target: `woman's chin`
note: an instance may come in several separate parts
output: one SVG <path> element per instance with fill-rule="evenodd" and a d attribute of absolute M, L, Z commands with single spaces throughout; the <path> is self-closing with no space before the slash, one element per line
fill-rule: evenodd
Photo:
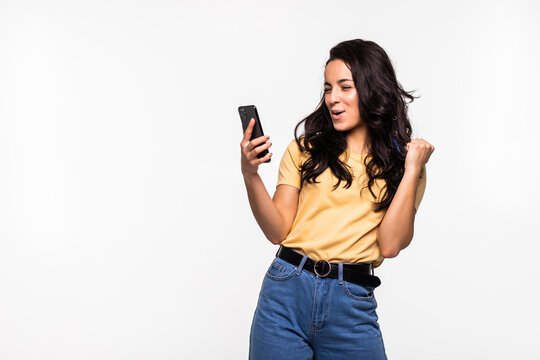
<path fill-rule="evenodd" d="M 337 131 L 343 132 L 349 130 L 349 128 L 344 124 L 337 122 L 339 123 L 334 122 L 334 129 Z"/>

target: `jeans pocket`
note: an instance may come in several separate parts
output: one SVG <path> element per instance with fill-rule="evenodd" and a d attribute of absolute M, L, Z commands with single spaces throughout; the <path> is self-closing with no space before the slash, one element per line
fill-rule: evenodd
<path fill-rule="evenodd" d="M 375 301 L 374 292 L 374 287 L 366 285 L 361 285 L 350 282 L 344 281 L 343 284 L 343 288 L 347 296 L 356 300 L 363 301 Z"/>
<path fill-rule="evenodd" d="M 276 257 L 272 262 L 269 267 L 266 273 L 266 277 L 267 277 L 273 280 L 282 281 L 290 279 L 294 275 L 296 268 L 295 266 L 291 264 L 280 258 Z"/>

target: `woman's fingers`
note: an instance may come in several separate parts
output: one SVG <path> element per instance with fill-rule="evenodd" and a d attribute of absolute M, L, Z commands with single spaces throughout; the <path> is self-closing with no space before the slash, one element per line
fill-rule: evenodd
<path fill-rule="evenodd" d="M 248 155 L 248 159 L 250 160 L 255 159 L 257 158 L 258 154 L 265 150 L 270 148 L 272 145 L 272 143 L 270 142 L 266 142 L 268 143 L 258 146 L 257 146 L 250 151 L 249 151 Z M 266 157 L 268 155 L 267 153 Z"/>
<path fill-rule="evenodd" d="M 411 139 L 411 140 L 406 146 L 407 151 L 412 146 L 413 146 L 418 149 L 423 149 L 421 150 L 433 152 L 434 148 L 434 146 L 430 144 L 430 143 L 423 139 L 418 138 L 416 139 Z"/>
<path fill-rule="evenodd" d="M 253 151 L 253 148 L 257 147 L 267 141 L 270 137 L 268 136 L 263 136 L 259 137 L 250 141 L 251 148 Z"/>
<path fill-rule="evenodd" d="M 242 172 L 245 174 L 251 174 L 256 173 L 259 165 L 264 162 L 268 161 L 272 155 L 270 152 L 263 157 L 259 158 L 257 156 L 263 151 L 269 149 L 272 145 L 272 143 L 266 141 L 270 139 L 270 136 L 261 136 L 250 141 L 252 135 L 255 123 L 255 119 L 251 118 L 245 131 L 242 140 L 240 144 L 242 156 L 241 162 Z"/>
<path fill-rule="evenodd" d="M 257 138 L 250 141 L 248 139 L 246 142 L 245 138 L 241 144 L 241 147 L 245 150 L 246 154 L 258 148 L 258 146 L 262 144 L 270 138 L 270 136 L 262 136 Z"/>
<path fill-rule="evenodd" d="M 263 157 L 259 159 L 257 159 L 257 160 L 258 165 L 261 165 L 260 164 L 265 162 L 269 160 L 267 159 L 270 159 L 272 155 L 273 154 L 269 152 L 268 154 Z"/>
<path fill-rule="evenodd" d="M 262 162 L 265 162 L 272 157 L 272 153 L 269 152 L 267 155 L 262 158 L 261 157 Z"/>
<path fill-rule="evenodd" d="M 254 126 L 255 120 L 254 118 L 251 118 L 245 131 L 244 130 L 244 134 L 243 141 L 249 141 L 251 137 Z"/>
<path fill-rule="evenodd" d="M 265 150 L 269 149 L 272 145 L 272 143 L 271 142 L 267 142 L 266 144 L 259 146 L 254 150 L 257 150 L 257 155 Z"/>
<path fill-rule="evenodd" d="M 419 139 L 413 139 L 406 145 L 407 152 L 405 164 L 406 167 L 418 167 L 420 170 L 428 161 L 435 148 L 430 143 L 423 139 L 417 138 Z"/>

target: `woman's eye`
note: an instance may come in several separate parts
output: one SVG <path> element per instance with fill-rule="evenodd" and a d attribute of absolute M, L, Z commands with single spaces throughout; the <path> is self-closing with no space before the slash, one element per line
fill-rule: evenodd
<path fill-rule="evenodd" d="M 331 91 L 331 89 L 324 89 L 324 91 L 325 93 Z"/>
<path fill-rule="evenodd" d="M 351 89 L 351 87 L 349 86 L 345 86 L 341 88 L 344 90 Z"/>

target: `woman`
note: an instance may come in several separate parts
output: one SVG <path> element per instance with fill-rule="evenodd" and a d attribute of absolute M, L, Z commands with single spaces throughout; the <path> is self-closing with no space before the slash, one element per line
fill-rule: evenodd
<path fill-rule="evenodd" d="M 252 211 L 265 236 L 280 247 L 264 278 L 251 328 L 249 359 L 387 359 L 378 320 L 374 290 L 381 283 L 373 271 L 387 258 L 395 257 L 412 241 L 415 214 L 423 195 L 426 182 L 425 165 L 435 148 L 424 139 L 411 139 L 412 128 L 408 119 L 406 98 L 412 102 L 415 98 L 401 88 L 386 52 L 374 42 L 357 39 L 343 42 L 332 48 L 325 69 L 324 94 L 318 107 L 313 113 L 296 125 L 295 139 L 290 142 L 280 162 L 276 192 L 271 200 L 257 171 L 260 164 L 268 160 L 273 154 L 257 159 L 257 154 L 270 147 L 269 137 L 260 137 L 250 141 L 254 120 L 250 122 L 241 143 L 242 154 L 241 167 Z M 296 134 L 300 123 L 304 123 L 304 135 L 298 138 Z"/>

